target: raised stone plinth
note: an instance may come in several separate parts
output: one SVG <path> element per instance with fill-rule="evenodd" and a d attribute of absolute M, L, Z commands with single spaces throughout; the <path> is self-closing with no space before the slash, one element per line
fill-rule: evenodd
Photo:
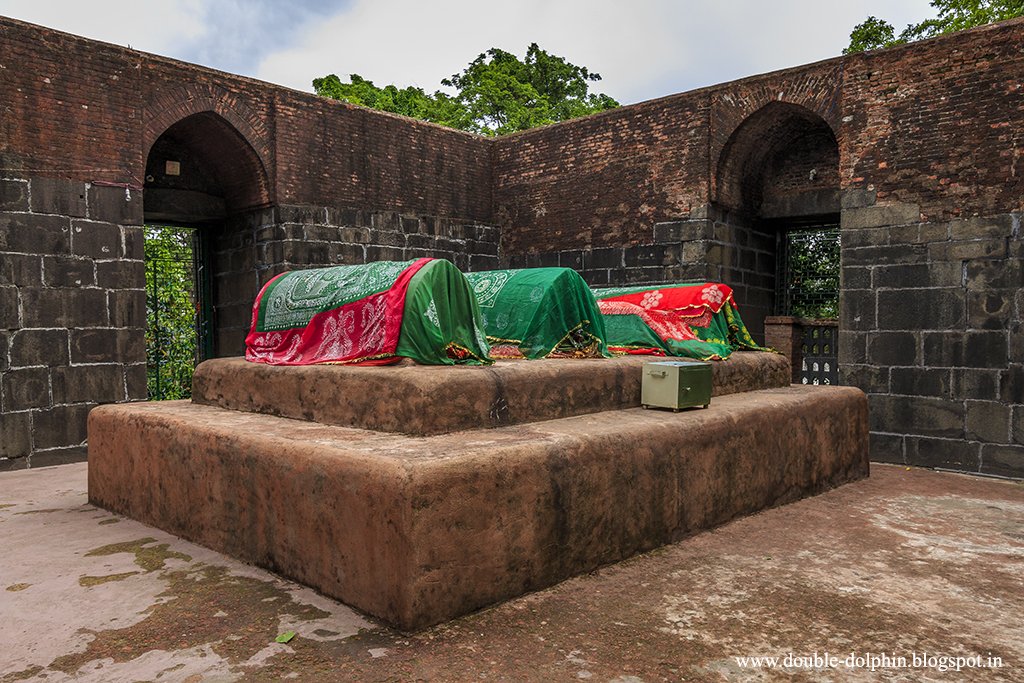
<path fill-rule="evenodd" d="M 295 579 L 404 629 L 420 628 L 639 553 L 765 507 L 785 503 L 868 475 L 867 403 L 863 393 L 854 388 L 789 386 L 717 397 L 708 409 L 676 412 L 630 409 L 434 436 L 408 436 L 320 424 L 181 402 L 108 405 L 94 409 L 89 418 L 89 501 Z M 379 411 L 412 410 L 377 395 L 363 394 Z M 449 374 L 456 382 L 464 371 Z"/>
<path fill-rule="evenodd" d="M 319 423 L 417 435 L 437 434 L 546 420 L 640 406 L 641 365 L 658 358 L 650 356 L 627 356 L 613 359 L 501 361 L 492 366 L 415 366 L 364 367 L 325 365 L 297 367 L 269 366 L 236 358 L 209 360 L 198 366 L 193 378 L 193 402 L 230 409 L 307 420 Z M 712 363 L 714 396 L 790 385 L 790 367 L 785 356 L 765 352 L 735 352 L 728 361 Z"/>

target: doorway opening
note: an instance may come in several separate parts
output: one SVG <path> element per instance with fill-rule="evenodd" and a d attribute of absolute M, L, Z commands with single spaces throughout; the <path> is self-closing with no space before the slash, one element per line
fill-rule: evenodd
<path fill-rule="evenodd" d="M 773 101 L 750 115 L 732 133 L 721 151 L 714 180 L 715 200 L 727 223 L 737 227 L 740 238 L 734 248 L 739 264 L 750 264 L 743 278 L 744 305 L 758 317 L 785 315 L 797 317 L 838 318 L 838 234 L 840 207 L 839 194 L 839 147 L 831 127 L 820 115 L 800 105 Z"/>
<path fill-rule="evenodd" d="M 801 359 L 794 359 L 801 382 L 812 384 L 834 384 L 838 382 L 838 332 L 840 312 L 840 204 L 839 147 L 832 127 L 820 115 L 800 105 L 774 101 L 757 110 L 736 128 L 723 148 L 715 177 L 716 200 L 731 223 L 748 228 L 757 258 L 746 261 L 756 264 L 756 272 L 744 274 L 749 281 L 744 293 L 757 313 L 772 318 L 772 325 L 791 325 L 803 335 Z M 739 244 L 736 251 L 752 248 Z"/>
<path fill-rule="evenodd" d="M 189 398 L 191 391 L 191 378 L 196 364 L 213 356 L 237 353 L 248 326 L 248 314 L 258 288 L 254 242 L 247 238 L 246 215 L 269 205 L 269 185 L 264 166 L 251 144 L 231 123 L 213 111 L 201 111 L 177 121 L 155 139 L 148 153 L 144 191 L 144 221 L 147 309 L 147 367 L 148 393 L 151 400 Z"/>
<path fill-rule="evenodd" d="M 807 221 L 802 224 L 791 222 L 778 230 L 776 293 L 776 314 L 801 319 L 800 365 L 797 378 L 804 384 L 839 385 L 838 356 L 838 329 L 840 282 L 840 239 L 839 216 L 821 221 Z"/>
<path fill-rule="evenodd" d="M 213 355 L 210 274 L 202 230 L 194 227 L 166 225 L 146 225 L 144 229 L 147 315 L 146 335 L 148 399 L 153 401 L 191 398 L 191 378 L 195 365 Z"/>

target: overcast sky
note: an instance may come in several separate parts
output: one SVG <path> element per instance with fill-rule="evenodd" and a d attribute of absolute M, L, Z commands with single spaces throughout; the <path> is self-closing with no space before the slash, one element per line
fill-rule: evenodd
<path fill-rule="evenodd" d="M 344 79 L 354 72 L 379 84 L 417 85 L 430 92 L 440 87 L 440 80 L 462 70 L 469 61 L 492 46 L 523 56 L 530 42 L 604 76 L 594 87 L 627 104 L 838 55 L 847 44 L 851 28 L 871 14 L 892 22 L 898 28 L 933 15 L 927 0 L 724 0 L 717 2 L 654 0 L 361 0 L 133 0 L 0 0 L 2 15 L 311 92 L 311 79 L 334 72 Z"/>

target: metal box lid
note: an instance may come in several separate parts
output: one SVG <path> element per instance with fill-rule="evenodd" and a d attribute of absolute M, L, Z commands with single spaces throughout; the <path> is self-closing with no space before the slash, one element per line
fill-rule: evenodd
<path fill-rule="evenodd" d="M 673 366 L 677 367 L 688 366 L 705 366 L 710 367 L 712 363 L 700 361 L 658 361 L 654 362 L 649 362 L 645 363 L 645 366 L 650 366 L 654 365 L 663 366 Z"/>

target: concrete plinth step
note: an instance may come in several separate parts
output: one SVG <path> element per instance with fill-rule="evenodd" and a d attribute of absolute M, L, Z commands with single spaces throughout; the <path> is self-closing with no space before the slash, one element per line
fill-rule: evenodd
<path fill-rule="evenodd" d="M 208 360 L 198 366 L 193 378 L 193 402 L 237 410 L 308 420 L 320 423 L 418 435 L 438 434 L 483 427 L 496 427 L 640 406 L 641 366 L 657 357 L 629 356 L 612 359 L 501 361 L 490 367 L 405 366 L 371 367 L 320 365 L 297 367 L 268 366 L 238 358 Z M 761 352 L 736 352 L 726 361 L 712 363 L 714 396 L 790 385 L 790 362 L 779 354 Z"/>
<path fill-rule="evenodd" d="M 863 393 L 854 388 L 795 386 L 720 396 L 709 407 L 677 413 L 631 409 L 436 436 L 408 436 L 332 426 L 180 402 L 104 405 L 91 412 L 89 424 L 89 497 L 92 502 L 295 579 L 406 630 L 423 627 L 662 545 L 745 514 L 799 498 L 868 475 L 867 401 Z"/>

